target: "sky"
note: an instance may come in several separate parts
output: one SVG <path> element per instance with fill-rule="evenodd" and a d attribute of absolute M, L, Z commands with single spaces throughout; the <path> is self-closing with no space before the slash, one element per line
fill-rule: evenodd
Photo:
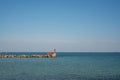
<path fill-rule="evenodd" d="M 54 47 L 55 48 L 60 52 L 120 52 L 120 0 L 0 0 L 0 52 L 35 52 L 52 51 Z"/>

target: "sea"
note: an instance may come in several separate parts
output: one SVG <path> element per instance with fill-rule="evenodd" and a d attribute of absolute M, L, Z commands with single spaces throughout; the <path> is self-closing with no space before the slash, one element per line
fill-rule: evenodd
<path fill-rule="evenodd" d="M 0 58 L 0 80 L 120 80 L 120 52 L 57 52 L 57 58 Z M 34 54 L 44 54 L 45 52 L 8 52 L 5 54 L 14 54 L 18 55 L 25 54 L 29 55 Z"/>

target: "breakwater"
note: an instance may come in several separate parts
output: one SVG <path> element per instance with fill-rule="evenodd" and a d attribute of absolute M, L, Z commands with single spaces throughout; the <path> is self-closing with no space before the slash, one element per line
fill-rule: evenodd
<path fill-rule="evenodd" d="M 4 52 L 1 52 L 0 54 L 0 58 L 56 58 L 56 49 L 54 49 L 54 52 L 48 52 L 44 54 L 34 54 L 34 53 L 30 55 L 28 54 L 17 55 L 13 54 L 8 54 Z"/>
<path fill-rule="evenodd" d="M 48 55 L 0 55 L 0 58 L 50 58 L 50 57 L 48 57 Z M 52 57 L 51 58 L 52 58 Z"/>

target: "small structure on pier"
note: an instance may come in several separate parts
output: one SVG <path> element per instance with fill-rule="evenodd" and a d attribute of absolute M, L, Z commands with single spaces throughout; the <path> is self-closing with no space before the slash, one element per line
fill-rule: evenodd
<path fill-rule="evenodd" d="M 54 53 L 52 53 L 52 58 L 56 58 L 56 49 L 54 49 Z"/>
<path fill-rule="evenodd" d="M 47 53 L 47 57 L 50 58 L 51 57 L 52 58 L 56 58 L 56 50 L 55 48 L 53 53 L 49 52 Z"/>

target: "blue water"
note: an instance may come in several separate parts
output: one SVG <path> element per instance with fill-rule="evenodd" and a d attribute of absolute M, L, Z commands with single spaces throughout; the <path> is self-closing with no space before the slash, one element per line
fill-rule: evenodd
<path fill-rule="evenodd" d="M 23 59 L 17 58 L 12 58 L 14 59 L 8 58 L 0 58 L 0 80 L 120 80 L 120 53 L 81 53 L 71 52 L 67 52 L 65 53 L 57 53 L 57 57 L 56 59 L 50 58 L 21 58 Z M 32 52 L 30 53 L 6 53 L 9 54 L 33 54 Z M 40 53 L 35 53 L 38 54 Z"/>

